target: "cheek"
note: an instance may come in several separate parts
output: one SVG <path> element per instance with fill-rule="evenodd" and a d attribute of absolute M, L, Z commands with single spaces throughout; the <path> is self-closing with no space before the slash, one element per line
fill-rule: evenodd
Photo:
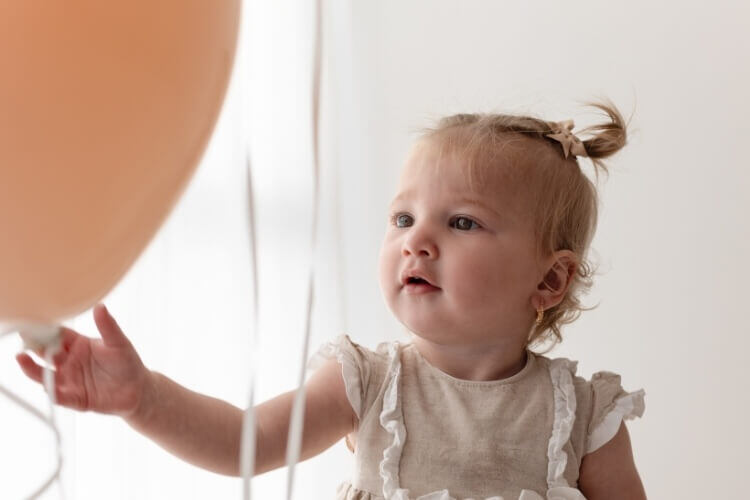
<path fill-rule="evenodd" d="M 498 287 L 499 278 L 497 269 L 492 269 L 480 258 L 467 258 L 457 263 L 453 270 L 452 275 L 454 283 L 454 288 L 457 292 L 456 296 L 459 301 L 467 307 L 480 304 L 485 301 L 493 300 L 492 296 Z"/>
<path fill-rule="evenodd" d="M 380 287 L 383 294 L 388 298 L 392 292 L 393 287 L 397 276 L 398 252 L 394 244 L 386 238 L 381 247 L 378 264 L 378 274 Z"/>
<path fill-rule="evenodd" d="M 510 301 L 514 295 L 522 296 L 529 283 L 527 268 L 520 262 L 506 262 L 495 252 L 471 252 L 471 258 L 467 258 L 457 263 L 452 272 L 458 299 L 465 308 L 483 307 L 489 304 L 497 304 Z"/>

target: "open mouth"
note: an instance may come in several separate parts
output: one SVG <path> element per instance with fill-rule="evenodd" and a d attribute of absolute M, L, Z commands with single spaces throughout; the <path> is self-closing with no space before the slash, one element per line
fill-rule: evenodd
<path fill-rule="evenodd" d="M 405 284 L 425 284 L 430 285 L 430 283 L 422 278 L 418 277 L 411 277 L 407 279 L 407 283 Z"/>
<path fill-rule="evenodd" d="M 432 284 L 427 280 L 419 276 L 414 275 L 406 278 L 404 282 L 404 288 L 407 293 L 414 294 L 421 294 L 433 292 L 440 290 L 440 288 Z"/>

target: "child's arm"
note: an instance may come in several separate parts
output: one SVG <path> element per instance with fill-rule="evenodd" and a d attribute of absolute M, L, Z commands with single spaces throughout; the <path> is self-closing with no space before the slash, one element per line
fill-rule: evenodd
<path fill-rule="evenodd" d="M 629 435 L 624 421 L 615 436 L 609 441 L 593 452 L 584 456 L 580 470 L 578 487 L 588 500 L 646 500 L 646 495 L 634 462 Z"/>
<path fill-rule="evenodd" d="M 119 415 L 134 428 L 180 458 L 211 471 L 231 475 L 239 475 L 239 449 L 242 426 L 242 410 L 223 401 L 190 391 L 161 374 L 149 371 L 143 364 L 133 347 L 104 307 L 98 305 L 94 310 L 94 318 L 103 339 L 91 339 L 64 327 L 62 334 L 62 351 L 54 357 L 57 401 L 62 405 L 79 410 L 87 410 Z M 313 375 L 306 386 L 306 406 L 301 458 L 306 459 L 321 452 L 354 429 L 356 416 L 347 399 L 340 365 L 334 360 L 329 360 Z M 257 436 L 255 473 L 261 473 L 284 465 L 289 421 L 294 392 L 288 392 L 256 407 Z M 25 373 L 34 380 L 41 383 L 43 370 L 26 354 L 20 354 L 18 361 Z"/>
<path fill-rule="evenodd" d="M 178 457 L 200 467 L 222 474 L 238 475 L 243 411 L 225 402 L 190 391 L 162 375 L 154 372 L 152 386 L 147 390 L 142 412 L 125 419 L 132 427 Z M 306 386 L 305 419 L 301 455 L 302 460 L 312 457 L 325 450 L 354 429 L 355 415 L 347 399 L 340 366 L 336 360 L 330 360 L 313 375 Z M 288 428 L 295 392 L 291 391 L 256 406 L 257 433 L 255 474 L 260 474 L 285 465 Z"/>

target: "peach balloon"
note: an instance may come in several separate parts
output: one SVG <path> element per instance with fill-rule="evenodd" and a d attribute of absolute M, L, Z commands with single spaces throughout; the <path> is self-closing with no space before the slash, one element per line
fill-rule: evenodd
<path fill-rule="evenodd" d="M 55 323 L 90 308 L 119 281 L 152 238 L 186 186 L 201 157 L 219 113 L 233 64 L 239 21 L 240 0 L 138 0 L 118 1 L 84 0 L 3 0 L 0 4 L 0 322 Z"/>

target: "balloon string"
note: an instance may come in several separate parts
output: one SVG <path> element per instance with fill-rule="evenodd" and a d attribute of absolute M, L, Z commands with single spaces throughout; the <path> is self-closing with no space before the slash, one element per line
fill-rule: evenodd
<path fill-rule="evenodd" d="M 255 210 L 254 189 L 252 181 L 252 169 L 251 154 L 248 142 L 249 126 L 246 116 L 248 109 L 246 74 L 247 52 L 249 39 L 245 11 L 249 6 L 249 0 L 244 2 L 241 9 L 239 43 L 241 44 L 238 50 L 238 63 L 236 68 L 239 72 L 240 92 L 240 137 L 245 164 L 247 207 L 247 221 L 249 257 L 251 269 L 251 329 L 249 351 L 249 385 L 246 409 L 243 414 L 242 430 L 240 448 L 240 474 L 243 479 L 242 484 L 243 500 L 252 500 L 252 487 L 251 483 L 255 468 L 256 440 L 256 418 L 254 405 L 255 389 L 257 378 L 257 351 L 259 344 L 259 305 L 257 261 L 257 235 L 255 221 Z"/>
<path fill-rule="evenodd" d="M 54 407 L 56 403 L 54 379 L 54 372 L 51 368 L 53 361 L 53 357 L 59 348 L 59 345 L 54 345 L 49 348 L 45 349 L 45 365 L 43 371 L 43 382 L 47 393 L 49 397 L 50 407 L 49 416 L 45 415 L 39 410 L 29 403 L 8 389 L 0 385 L 0 393 L 26 411 L 41 421 L 51 429 L 55 438 L 57 463 L 55 468 L 51 475 L 32 493 L 26 498 L 30 500 L 36 499 L 43 493 L 56 481 L 58 481 L 60 497 L 64 499 L 63 485 L 59 483 L 62 466 L 61 436 L 55 420 L 55 411 Z M 10 332 L 6 330 L 0 337 L 5 334 Z"/>
<path fill-rule="evenodd" d="M 257 358 L 256 354 L 259 333 L 258 322 L 258 287 L 256 235 L 254 213 L 254 203 L 252 179 L 252 171 L 249 152 L 247 150 L 246 155 L 247 196 L 248 226 L 250 245 L 250 258 L 252 278 L 252 326 L 250 348 L 250 361 L 249 390 L 247 407 L 244 413 L 242 432 L 240 459 L 241 474 L 243 478 L 243 498 L 247 500 L 251 499 L 251 478 L 254 472 L 256 443 L 254 397 Z"/>
<path fill-rule="evenodd" d="M 338 291 L 339 325 L 340 331 L 349 332 L 347 318 L 348 304 L 346 290 L 346 265 L 344 255 L 343 229 L 341 194 L 341 168 L 342 162 L 337 132 L 331 139 L 331 150 L 338 153 L 335 157 L 335 167 L 331 169 L 333 184 L 333 199 L 335 258 L 337 271 L 336 278 Z M 334 44 L 340 47 L 350 45 L 341 41 L 341 21 L 331 23 L 333 34 Z M 335 107 L 337 119 L 335 123 L 335 130 L 340 130 L 340 121 L 341 117 L 339 100 L 339 106 Z M 327 63 L 329 68 L 338 69 L 337 73 L 341 74 L 341 60 Z M 337 79 L 339 83 L 331 93 L 333 95 L 339 95 L 338 91 L 341 80 Z M 344 68 L 343 74 L 351 74 L 351 68 Z M 329 50 L 329 61 L 331 60 L 330 54 L 335 53 L 334 50 Z M 334 73 L 330 69 L 329 74 Z"/>
<path fill-rule="evenodd" d="M 288 438 L 286 461 L 288 466 L 287 487 L 287 500 L 292 500 L 295 467 L 300 458 L 305 402 L 304 382 L 305 378 L 311 328 L 312 310 L 314 299 L 314 272 L 317 242 L 317 226 L 319 206 L 319 181 L 320 147 L 319 126 L 321 83 L 322 35 L 322 0 L 315 0 L 314 37 L 312 92 L 312 104 L 313 194 L 310 264 L 306 310 L 306 319 L 301 362 L 298 381 L 298 388 L 296 392 L 291 414 Z"/>
<path fill-rule="evenodd" d="M 46 365 L 43 371 L 43 382 L 49 398 L 49 423 L 54 432 L 57 462 L 55 470 L 43 487 L 38 491 L 38 495 L 32 495 L 31 498 L 36 498 L 51 485 L 54 480 L 58 482 L 60 498 L 64 500 L 64 493 L 60 479 L 60 474 L 63 460 L 61 446 L 61 436 L 56 423 L 55 410 L 56 401 L 55 384 L 55 373 L 51 368 L 53 365 L 53 357 L 61 347 L 58 341 L 54 346 L 45 350 L 45 361 Z"/>

